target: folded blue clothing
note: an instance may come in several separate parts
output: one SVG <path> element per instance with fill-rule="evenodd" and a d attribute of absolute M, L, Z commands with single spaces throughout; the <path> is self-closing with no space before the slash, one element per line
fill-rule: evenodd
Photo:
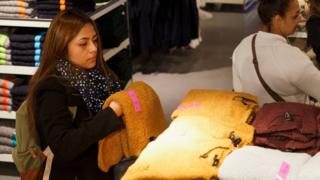
<path fill-rule="evenodd" d="M 59 4 L 37 4 L 36 7 L 37 10 L 40 11 L 48 10 L 51 11 L 60 11 L 61 9 L 60 10 L 61 5 Z M 64 5 L 66 10 L 67 9 L 69 8 L 67 7 L 71 8 L 69 7 L 74 7 L 73 4 L 66 4 Z"/>
<path fill-rule="evenodd" d="M 53 13 L 55 14 L 47 14 L 43 13 L 45 14 L 38 13 L 37 16 L 38 18 L 45 19 L 52 19 L 56 16 L 58 12 Z"/>
<path fill-rule="evenodd" d="M 42 49 L 43 43 L 35 42 L 12 42 L 10 43 L 11 49 L 16 49 L 29 50 L 40 49 L 38 48 Z"/>
<path fill-rule="evenodd" d="M 12 106 L 13 111 L 15 108 L 16 107 L 20 107 L 20 105 L 24 102 L 22 101 L 14 101 L 14 104 Z"/>
<path fill-rule="evenodd" d="M 14 83 L 14 87 L 23 86 L 28 85 L 30 78 L 29 76 L 19 76 L 15 78 L 11 81 Z"/>
<path fill-rule="evenodd" d="M 11 51 L 11 55 L 19 55 L 17 56 L 21 55 L 32 56 L 37 55 L 41 55 L 41 49 L 24 50 L 17 49 L 14 49 Z"/>
<path fill-rule="evenodd" d="M 27 95 L 27 94 L 23 95 L 15 95 L 12 97 L 13 103 L 20 103 L 24 101 L 26 99 Z"/>
<path fill-rule="evenodd" d="M 9 36 L 10 42 L 43 42 L 45 37 L 45 32 L 41 32 L 40 34 L 21 34 L 11 33 Z"/>
<path fill-rule="evenodd" d="M 65 0 L 66 3 L 65 4 L 69 6 L 71 3 L 72 7 L 80 9 L 86 12 L 93 11 L 95 10 L 95 2 L 92 0 Z M 39 4 L 43 4 L 45 2 L 51 2 L 52 4 L 56 3 L 60 3 L 60 0 L 37 0 L 37 2 L 36 7 L 38 3 Z"/>
<path fill-rule="evenodd" d="M 15 99 L 16 96 L 26 96 L 28 93 L 28 85 L 14 85 L 11 90 L 11 93 L 14 99 Z"/>
<path fill-rule="evenodd" d="M 40 55 L 29 56 L 25 55 L 24 56 L 22 55 L 12 55 L 11 60 L 17 62 L 17 61 L 28 62 L 34 62 L 32 63 L 36 62 L 40 62 Z"/>
<path fill-rule="evenodd" d="M 39 9 L 37 12 L 38 16 L 40 14 L 45 15 L 43 14 L 50 15 L 55 15 L 59 12 L 61 11 L 59 9 L 55 10 L 43 10 Z"/>
<path fill-rule="evenodd" d="M 31 62 L 17 61 L 12 61 L 12 65 L 23 66 L 28 66 L 35 67 L 39 66 L 39 63 L 35 62 Z"/>
<path fill-rule="evenodd" d="M 36 3 L 36 7 L 38 7 L 38 5 L 60 5 L 61 4 L 60 0 L 55 0 L 43 1 L 39 0 L 41 1 L 38 0 Z M 64 4 L 67 5 L 72 5 L 73 3 L 73 2 L 66 0 Z"/>

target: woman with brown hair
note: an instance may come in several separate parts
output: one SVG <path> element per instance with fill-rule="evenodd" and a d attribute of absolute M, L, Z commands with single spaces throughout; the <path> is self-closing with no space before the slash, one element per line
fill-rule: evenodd
<path fill-rule="evenodd" d="M 107 97 L 120 90 L 120 86 L 115 76 L 105 64 L 103 59 L 100 38 L 95 23 L 86 15 L 81 12 L 73 10 L 68 10 L 62 12 L 55 17 L 51 23 L 46 35 L 42 55 L 40 66 L 30 81 L 30 93 L 27 99 L 28 114 L 31 128 L 35 126 L 34 133 L 38 135 L 42 150 L 49 146 L 54 155 L 51 168 L 50 179 L 91 179 L 113 179 L 112 171 L 105 173 L 99 170 L 97 163 L 98 141 L 113 132 L 120 129 L 123 123 L 120 117 L 122 113 L 120 105 L 116 102 L 112 102 L 108 108 L 101 110 L 103 104 Z M 78 110 L 73 118 L 68 108 L 76 106 Z"/>
<path fill-rule="evenodd" d="M 316 55 L 316 59 L 319 66 L 320 64 L 320 0 L 308 0 L 309 7 L 310 11 L 310 16 L 307 21 L 306 27 L 307 31 L 307 41 L 309 45 L 311 45 L 312 48 Z"/>

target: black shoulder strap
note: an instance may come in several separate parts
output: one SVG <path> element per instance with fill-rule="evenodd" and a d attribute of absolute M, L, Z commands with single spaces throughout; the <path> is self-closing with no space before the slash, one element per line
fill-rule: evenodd
<path fill-rule="evenodd" d="M 256 55 L 255 42 L 257 34 L 256 33 L 253 37 L 252 42 L 252 48 L 253 58 L 253 62 L 255 69 L 256 72 L 259 79 L 261 83 L 265 89 L 274 100 L 278 102 L 285 102 L 285 100 L 279 95 L 268 86 L 268 85 L 264 80 L 261 75 L 259 68 L 257 57 Z"/>

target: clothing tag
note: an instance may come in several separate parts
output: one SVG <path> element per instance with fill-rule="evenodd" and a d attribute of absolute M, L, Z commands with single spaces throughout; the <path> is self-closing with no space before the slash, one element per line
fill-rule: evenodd
<path fill-rule="evenodd" d="M 290 169 L 290 165 L 284 161 L 281 165 L 277 175 L 276 176 L 276 180 L 286 180 L 288 174 Z"/>
<path fill-rule="evenodd" d="M 138 98 L 136 94 L 133 90 L 129 90 L 127 91 L 133 102 L 135 110 L 135 112 L 137 112 L 141 111 L 141 105 Z"/>
<path fill-rule="evenodd" d="M 180 106 L 175 110 L 181 110 L 193 108 L 198 108 L 202 105 L 198 104 L 190 104 L 188 105 Z"/>

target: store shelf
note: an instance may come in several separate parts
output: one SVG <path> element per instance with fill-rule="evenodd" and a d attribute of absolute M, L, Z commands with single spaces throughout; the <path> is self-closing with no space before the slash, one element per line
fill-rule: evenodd
<path fill-rule="evenodd" d="M 94 12 L 90 14 L 89 14 L 91 18 L 91 19 L 95 20 L 111 11 L 116 8 L 120 6 L 121 5 L 125 4 L 127 0 L 113 0 L 109 2 L 104 5 L 98 7 L 95 12 Z"/>
<path fill-rule="evenodd" d="M 122 50 L 127 48 L 129 45 L 129 38 L 126 39 L 120 43 L 120 45 L 118 47 L 104 50 L 103 53 L 104 60 L 107 61 Z"/>
<path fill-rule="evenodd" d="M 33 75 L 37 69 L 38 67 L 21 66 L 9 65 L 0 65 L 0 73 L 3 74 L 7 74 L 24 75 Z"/>
<path fill-rule="evenodd" d="M 33 75 L 36 71 L 38 67 L 21 66 L 9 65 L 0 65 L 0 72 L 1 74 L 5 74 L 24 75 Z M 103 51 L 103 56 L 106 61 L 111 58 L 122 50 L 128 47 L 129 43 L 129 39 L 127 38 L 123 42 L 122 41 L 118 47 L 110 49 L 107 49 Z"/>
<path fill-rule="evenodd" d="M 23 19 L 11 18 L 1 17 L 0 22 L 0 26 L 13 27 L 30 27 L 41 28 L 45 28 L 49 27 L 50 23 L 51 20 L 47 19 L 35 19 L 37 18 Z"/>
<path fill-rule="evenodd" d="M 10 154 L 0 154 L 0 162 L 9 162 L 13 163 L 14 162 L 12 158 L 12 155 Z"/>
<path fill-rule="evenodd" d="M 51 19 L 31 18 L 27 19 L 11 18 L 4 17 L 0 17 L 0 26 L 13 27 L 25 27 L 44 28 L 48 28 L 50 24 L 51 20 Z M 126 0 L 113 0 L 103 5 L 98 7 L 94 12 L 89 14 L 89 15 L 91 18 L 91 19 L 95 20 L 107 13 L 118 7 L 126 2 Z"/>
<path fill-rule="evenodd" d="M 14 111 L 9 111 L 11 112 L 7 111 L 0 111 L 0 118 L 2 119 L 6 119 L 15 120 L 16 118 L 16 112 Z"/>

